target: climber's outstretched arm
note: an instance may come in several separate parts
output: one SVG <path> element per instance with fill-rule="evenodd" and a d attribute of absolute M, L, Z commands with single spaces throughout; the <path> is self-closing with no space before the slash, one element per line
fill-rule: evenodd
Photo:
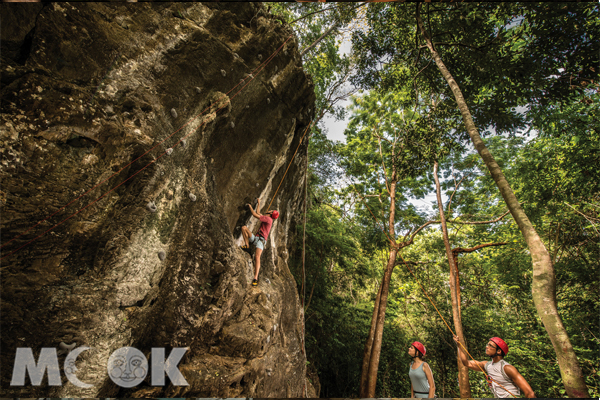
<path fill-rule="evenodd" d="M 251 205 L 252 204 L 247 203 L 248 207 L 249 207 L 251 212 L 254 217 L 259 218 L 261 217 L 260 210 L 260 199 L 257 199 L 257 205 L 256 212 Z"/>

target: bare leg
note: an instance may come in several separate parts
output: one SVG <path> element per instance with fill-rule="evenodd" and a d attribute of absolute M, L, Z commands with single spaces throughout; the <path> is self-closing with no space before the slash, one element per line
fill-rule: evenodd
<path fill-rule="evenodd" d="M 252 235 L 250 231 L 246 226 L 242 226 L 242 229 L 241 227 L 243 238 L 244 238 L 245 246 L 249 247 L 249 239 L 251 235 Z"/>
<path fill-rule="evenodd" d="M 259 272 L 260 268 L 260 258 L 263 250 L 259 248 L 256 248 L 255 251 L 255 274 L 254 279 L 258 279 Z"/>

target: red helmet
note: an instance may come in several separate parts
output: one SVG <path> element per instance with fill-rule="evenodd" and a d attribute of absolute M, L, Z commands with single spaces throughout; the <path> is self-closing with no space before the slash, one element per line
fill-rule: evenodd
<path fill-rule="evenodd" d="M 426 354 L 426 350 L 424 345 L 421 343 L 417 341 L 416 341 L 412 343 L 412 346 L 420 352 L 423 356 Z"/>
<path fill-rule="evenodd" d="M 508 352 L 509 351 L 508 346 L 505 341 L 498 337 L 493 337 L 489 339 L 489 340 L 495 343 L 504 353 L 505 356 Z"/>
<path fill-rule="evenodd" d="M 273 219 L 277 219 L 279 216 L 279 212 L 277 210 L 273 210 L 271 215 Z"/>

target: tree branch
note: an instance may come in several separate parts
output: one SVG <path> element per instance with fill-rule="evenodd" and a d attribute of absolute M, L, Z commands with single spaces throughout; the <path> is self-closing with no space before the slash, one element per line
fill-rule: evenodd
<path fill-rule="evenodd" d="M 500 246 L 505 245 L 508 243 L 506 242 L 500 242 L 496 243 L 490 243 L 478 245 L 474 247 L 466 249 L 464 248 L 458 248 L 452 249 L 452 252 L 455 257 L 458 253 L 469 253 L 478 250 L 482 248 L 493 246 Z"/>
<path fill-rule="evenodd" d="M 389 241 L 392 246 L 395 244 L 395 240 L 388 235 L 383 224 L 379 222 L 371 210 L 368 206 L 363 196 L 359 193 L 358 192 L 354 186 L 352 184 L 352 187 L 357 195 L 360 197 L 363 202 L 363 203 L 367 209 L 368 209 L 376 223 L 380 224 L 380 226 L 384 234 L 385 234 Z"/>
<path fill-rule="evenodd" d="M 419 262 L 411 261 L 407 261 L 403 262 L 401 261 L 397 261 L 395 265 L 396 266 L 398 266 L 402 264 L 419 265 L 426 264 L 430 264 L 435 262 L 433 261 Z"/>
<path fill-rule="evenodd" d="M 493 220 L 487 221 L 464 222 L 453 220 L 448 220 L 445 222 L 449 223 L 452 223 L 464 225 L 472 225 L 487 224 L 497 222 L 499 221 L 511 211 L 507 211 L 499 217 Z M 441 221 L 431 221 L 429 222 L 436 223 L 441 223 Z"/>
<path fill-rule="evenodd" d="M 412 233 L 409 240 L 398 244 L 399 248 L 400 249 L 412 244 L 413 240 L 417 233 L 423 229 L 427 226 L 436 222 L 437 221 L 428 221 Z"/>
<path fill-rule="evenodd" d="M 564 202 L 565 204 L 576 212 L 584 217 L 592 226 L 597 233 L 600 234 L 596 228 L 594 223 L 584 214 L 579 211 L 570 205 L 569 203 L 565 202 Z M 591 216 L 590 218 L 592 218 Z"/>
<path fill-rule="evenodd" d="M 312 12 L 300 17 L 293 21 L 288 24 L 291 25 L 311 15 L 327 11 L 331 10 L 335 8 L 335 6 L 333 6 L 328 8 Z"/>
<path fill-rule="evenodd" d="M 462 182 L 469 174 L 465 174 L 461 179 L 458 184 L 455 184 L 455 188 L 449 200 L 447 207 L 447 213 L 450 213 L 450 208 L 452 201 L 453 197 L 457 191 Z"/>
<path fill-rule="evenodd" d="M 426 69 L 427 69 L 433 60 L 434 59 L 430 59 L 429 63 L 419 71 L 415 75 L 413 79 L 413 83 L 415 86 L 415 90 L 416 88 L 416 79 L 419 74 Z"/>
<path fill-rule="evenodd" d="M 307 52 L 317 45 L 320 41 L 328 35 L 336 28 L 342 25 L 341 21 L 338 20 L 334 22 L 334 23 L 326 32 L 308 47 L 301 52 L 300 57 L 304 56 Z M 367 3 L 362 3 L 351 9 L 355 10 L 365 5 Z"/>
<path fill-rule="evenodd" d="M 313 48 L 318 44 L 336 28 L 338 27 L 339 23 L 336 21 L 331 27 L 316 40 L 310 45 L 301 52 L 300 57 L 303 57 L 307 52 Z"/>
<path fill-rule="evenodd" d="M 386 170 L 384 158 L 382 150 L 381 142 L 381 138 L 380 137 L 378 141 L 379 145 L 380 154 L 382 158 L 382 165 L 384 172 L 385 181 L 388 192 L 391 196 L 390 189 L 391 191 L 390 186 L 387 177 L 387 170 Z"/>

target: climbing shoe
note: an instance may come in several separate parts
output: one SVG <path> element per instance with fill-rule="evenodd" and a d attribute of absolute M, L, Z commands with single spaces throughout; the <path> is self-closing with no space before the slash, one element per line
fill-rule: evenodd
<path fill-rule="evenodd" d="M 252 284 L 252 286 L 256 287 L 257 285 L 258 287 L 258 279 L 253 279 Z"/>
<path fill-rule="evenodd" d="M 247 253 L 251 255 L 251 251 L 249 247 L 247 246 L 240 246 L 241 249 Z"/>

